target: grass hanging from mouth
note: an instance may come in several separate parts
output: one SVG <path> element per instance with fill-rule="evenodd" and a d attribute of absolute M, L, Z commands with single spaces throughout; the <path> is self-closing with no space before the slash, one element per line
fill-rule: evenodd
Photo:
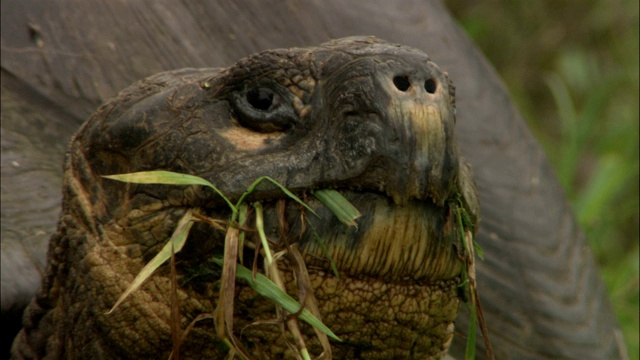
<path fill-rule="evenodd" d="M 470 360 L 475 359 L 476 337 L 476 326 L 479 325 L 483 336 L 486 349 L 486 356 L 490 359 L 495 359 L 491 343 L 489 339 L 488 330 L 484 318 L 477 290 L 475 264 L 475 258 L 474 249 L 478 250 L 478 256 L 484 260 L 482 248 L 473 240 L 472 222 L 462 203 L 460 198 L 456 198 L 452 203 L 452 207 L 457 220 L 458 230 L 464 250 L 464 260 L 461 274 L 462 286 L 466 285 L 469 296 L 470 319 L 465 354 L 465 360 Z"/>
<path fill-rule="evenodd" d="M 261 203 L 256 202 L 252 204 L 256 212 L 256 226 L 266 257 L 267 262 L 270 266 L 273 262 L 273 259 L 270 248 L 269 244 L 264 231 L 263 210 Z"/>
<path fill-rule="evenodd" d="M 193 225 L 194 218 L 192 214 L 193 210 L 189 209 L 181 219 L 176 227 L 176 229 L 170 239 L 160 251 L 139 273 L 125 292 L 120 297 L 111 309 L 106 314 L 110 314 L 130 295 L 135 291 L 151 276 L 154 271 L 171 258 L 172 254 L 179 252 L 183 247 L 186 242 L 187 237 L 192 225 Z"/>
<path fill-rule="evenodd" d="M 353 226 L 357 228 L 357 224 L 355 220 L 361 216 L 361 214 L 348 200 L 337 191 L 329 189 L 322 190 L 316 190 L 313 195 L 320 200 L 326 207 L 330 209 L 335 216 L 344 224 L 348 226 Z"/>
<path fill-rule="evenodd" d="M 257 272 L 255 280 L 251 271 L 242 265 L 238 264 L 236 270 L 236 276 L 241 279 L 247 282 L 256 292 L 278 304 L 291 313 L 295 313 L 300 310 L 301 305 L 287 293 L 281 290 L 278 286 L 265 276 Z M 317 328 L 330 337 L 338 341 L 342 340 L 305 308 L 298 317 Z M 213 262 L 223 267 L 223 260 L 218 258 L 212 258 Z"/>
<path fill-rule="evenodd" d="M 146 184 L 199 185 L 210 187 L 225 200 L 232 213 L 229 222 L 207 219 L 198 213 L 199 209 L 188 209 L 178 223 L 174 232 L 163 248 L 141 271 L 108 313 L 112 313 L 123 301 L 135 291 L 152 275 L 154 271 L 182 249 L 185 243 L 194 221 L 203 221 L 220 230 L 222 223 L 227 224 L 225 237 L 224 258 L 213 258 L 212 261 L 222 267 L 222 285 L 218 305 L 212 314 L 202 314 L 198 319 L 213 317 L 217 336 L 230 347 L 230 351 L 248 359 L 248 355 L 233 332 L 233 315 L 235 286 L 236 278 L 243 280 L 259 294 L 311 325 L 314 329 L 337 341 L 342 341 L 327 326 L 297 301 L 285 292 L 283 284 L 278 285 L 272 280 L 260 273 L 254 273 L 242 265 L 242 250 L 245 245 L 245 227 L 248 221 L 251 208 L 255 209 L 256 226 L 266 261 L 274 279 L 278 280 L 277 268 L 274 257 L 264 230 L 264 216 L 261 202 L 254 202 L 250 207 L 243 201 L 263 181 L 271 182 L 283 191 L 288 197 L 302 205 L 309 212 L 318 216 L 311 208 L 277 181 L 268 177 L 262 177 L 255 180 L 235 204 L 225 197 L 214 185 L 199 177 L 162 171 L 152 171 L 128 174 L 105 176 L 110 179 L 126 182 Z M 465 259 L 462 274 L 462 283 L 467 285 L 470 301 L 471 318 L 465 355 L 466 359 L 475 359 L 476 325 L 480 326 L 485 342 L 488 357 L 493 359 L 493 354 L 477 291 L 475 279 L 475 262 L 474 249 L 482 259 L 482 250 L 473 239 L 471 221 L 460 199 L 458 197 L 452 204 L 464 249 Z M 348 200 L 335 190 L 315 190 L 314 195 L 346 226 L 357 226 L 356 219 L 362 215 Z M 292 336 L 298 340 L 300 356 L 305 359 L 310 358 L 299 331 L 294 323 Z M 175 336 L 174 342 L 180 344 L 188 332 L 193 326 L 195 319 L 185 332 Z M 339 276 L 335 263 L 329 258 L 334 273 Z M 315 240 L 322 241 L 312 227 Z M 180 354 L 172 354 L 176 358 Z"/>
<path fill-rule="evenodd" d="M 237 353 L 245 358 L 249 357 L 233 334 L 233 318 L 235 278 L 242 279 L 259 294 L 308 323 L 318 331 L 337 341 L 342 340 L 308 310 L 283 290 L 283 285 L 279 286 L 267 277 L 259 273 L 253 273 L 241 264 L 246 232 L 242 230 L 246 225 L 250 208 L 243 201 L 263 181 L 271 182 L 283 191 L 287 196 L 300 204 L 311 213 L 318 216 L 311 208 L 282 185 L 270 177 L 261 177 L 254 181 L 234 205 L 219 189 L 206 180 L 196 176 L 165 171 L 150 171 L 136 173 L 104 176 L 109 179 L 125 182 L 143 184 L 198 185 L 210 187 L 226 202 L 232 213 L 226 232 L 224 252 L 224 259 L 215 258 L 211 260 L 222 267 L 221 288 L 218 305 L 213 314 L 202 314 L 196 318 L 182 334 L 173 334 L 175 352 L 179 351 L 180 345 L 197 320 L 213 317 L 217 336 L 230 347 L 232 353 Z M 202 221 L 219 229 L 221 221 L 217 220 L 210 221 L 198 213 L 199 209 L 188 209 L 179 222 L 171 237 L 162 249 L 140 272 L 107 314 L 111 313 L 134 292 L 162 265 L 177 254 L 183 248 L 194 221 Z M 340 221 L 350 226 L 357 226 L 355 221 L 360 215 L 359 211 L 345 198 L 334 190 L 320 190 L 315 192 L 316 197 L 331 210 Z M 271 269 L 277 270 L 264 229 L 264 217 L 261 202 L 254 202 L 252 206 L 256 215 L 256 226 L 264 252 L 264 256 Z M 298 350 L 303 359 L 311 359 L 299 332 L 293 336 L 298 338 L 298 343 L 303 345 Z M 172 353 L 173 358 L 178 358 L 180 353 Z M 335 264 L 331 260 L 332 266 L 337 275 Z"/>

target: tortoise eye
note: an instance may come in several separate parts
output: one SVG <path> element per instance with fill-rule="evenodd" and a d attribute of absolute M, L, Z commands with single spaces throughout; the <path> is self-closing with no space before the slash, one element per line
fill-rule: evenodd
<path fill-rule="evenodd" d="M 279 95 L 272 90 L 264 87 L 259 88 L 251 89 L 246 94 L 247 103 L 257 110 L 264 111 L 268 111 L 279 106 L 281 103 L 281 99 Z"/>
<path fill-rule="evenodd" d="M 231 103 L 238 121 L 240 125 L 254 131 L 265 133 L 281 131 L 285 131 L 293 127 L 298 122 L 298 118 L 293 109 L 289 97 L 293 97 L 286 88 L 281 88 L 276 84 L 263 84 L 262 86 L 258 86 L 234 92 L 231 98 Z"/>

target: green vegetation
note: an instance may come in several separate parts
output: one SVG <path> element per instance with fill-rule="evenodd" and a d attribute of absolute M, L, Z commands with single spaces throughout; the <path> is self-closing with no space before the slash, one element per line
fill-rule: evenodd
<path fill-rule="evenodd" d="M 287 189 L 272 178 L 265 176 L 254 181 L 240 198 L 235 205 L 216 187 L 206 180 L 196 176 L 165 171 L 151 171 L 126 174 L 103 176 L 106 178 L 126 182 L 144 184 L 202 185 L 213 189 L 227 204 L 232 212 L 226 229 L 220 226 L 220 221 L 211 218 L 207 221 L 215 228 L 226 232 L 224 248 L 224 258 L 213 257 L 212 261 L 223 268 L 221 280 L 222 286 L 217 307 L 212 314 L 202 314 L 193 322 L 206 318 L 213 318 L 216 324 L 216 331 L 219 337 L 230 349 L 230 356 L 236 352 L 247 358 L 233 333 L 234 290 L 236 277 L 244 280 L 258 293 L 267 298 L 296 317 L 286 321 L 293 336 L 297 340 L 298 350 L 303 359 L 311 359 L 297 324 L 297 317 L 305 321 L 322 333 L 316 333 L 325 350 L 330 346 L 325 336 L 342 341 L 314 315 L 319 315 L 313 294 L 302 295 L 311 310 L 305 308 L 287 293 L 264 231 L 263 208 L 261 202 L 254 202 L 252 206 L 256 214 L 256 229 L 259 234 L 263 257 L 266 261 L 266 276 L 248 269 L 237 261 L 242 259 L 241 248 L 244 244 L 239 240 L 246 231 L 238 226 L 246 224 L 248 208 L 244 200 L 262 182 L 271 182 L 281 189 L 287 196 L 307 209 L 310 213 L 317 215 L 313 210 Z M 173 234 L 162 249 L 140 272 L 108 313 L 112 313 L 127 297 L 135 291 L 163 264 L 171 260 L 173 291 L 177 291 L 175 276 L 175 254 L 181 251 L 188 237 L 189 232 L 194 221 L 201 221 L 207 218 L 199 214 L 199 209 L 188 209 L 178 224 Z M 316 195 L 346 226 L 356 226 L 355 219 L 361 214 L 349 201 L 335 190 L 317 190 Z M 172 316 L 174 341 L 173 353 L 177 358 L 181 344 L 189 330 L 182 332 L 176 319 Z M 311 288 L 307 274 L 296 272 L 296 276 L 306 282 L 305 287 Z M 175 293 L 172 299 L 172 312 L 179 312 Z M 302 259 L 296 247 L 287 245 L 285 250 L 296 254 Z M 254 249 L 259 249 L 258 244 L 252 244 Z"/>
<path fill-rule="evenodd" d="M 497 68 L 526 120 L 544 147 L 573 205 L 579 221 L 585 231 L 598 262 L 625 337 L 631 360 L 639 358 L 639 163 L 639 48 L 639 27 L 638 2 L 632 0 L 594 1 L 509 1 L 491 0 L 480 2 L 465 0 L 447 0 L 446 4 L 484 53 Z"/>
<path fill-rule="evenodd" d="M 125 300 L 145 283 L 160 266 L 171 260 L 172 278 L 172 313 L 179 313 L 176 294 L 177 288 L 174 255 L 182 250 L 194 221 L 205 221 L 215 228 L 225 232 L 224 258 L 212 257 L 212 262 L 223 268 L 221 280 L 222 285 L 217 307 L 212 314 L 200 314 L 184 332 L 180 328 L 178 318 L 172 317 L 172 328 L 174 345 L 171 358 L 178 357 L 181 344 L 195 322 L 207 318 L 214 318 L 217 334 L 230 349 L 230 356 L 236 352 L 247 358 L 233 333 L 234 290 L 236 277 L 245 281 L 258 293 L 297 317 L 287 321 L 289 329 L 297 340 L 299 353 L 303 359 L 311 359 L 295 319 L 303 319 L 323 334 L 317 333 L 325 351 L 329 346 L 326 335 L 338 341 L 342 341 L 314 315 L 319 315 L 313 294 L 300 292 L 301 298 L 306 298 L 311 311 L 305 308 L 287 293 L 264 230 L 263 205 L 256 201 L 252 205 L 256 215 L 256 227 L 262 247 L 261 253 L 266 261 L 266 276 L 242 266 L 242 249 L 245 243 L 239 239 L 244 238 L 248 207 L 244 200 L 262 181 L 274 183 L 290 198 L 304 207 L 311 213 L 318 216 L 311 208 L 277 181 L 267 176 L 261 177 L 254 181 L 240 198 L 235 205 L 216 187 L 205 179 L 196 176 L 160 170 L 104 176 L 109 179 L 125 182 L 143 184 L 202 185 L 211 188 L 226 202 L 232 213 L 226 229 L 220 224 L 225 222 L 203 216 L 198 208 L 191 208 L 187 210 L 177 225 L 171 237 L 157 255 L 146 264 L 107 314 L 111 314 Z M 493 359 L 493 354 L 480 304 L 475 279 L 475 248 L 482 259 L 482 249 L 473 240 L 473 225 L 459 196 L 449 204 L 456 215 L 459 239 L 457 241 L 464 246 L 464 264 L 461 274 L 461 286 L 468 294 L 471 319 L 465 359 L 475 359 L 476 323 L 481 328 L 489 358 Z M 362 215 L 352 204 L 337 191 L 328 188 L 314 191 L 315 197 L 323 203 L 344 225 L 357 227 L 355 220 Z M 306 283 L 304 288 L 312 288 L 305 269 L 295 275 Z M 303 261 L 297 247 L 286 244 L 285 248 L 279 248 L 278 252 L 284 251 L 293 252 Z M 252 248 L 259 249 L 258 243 L 253 243 Z M 330 259 L 337 276 L 335 265 Z"/>

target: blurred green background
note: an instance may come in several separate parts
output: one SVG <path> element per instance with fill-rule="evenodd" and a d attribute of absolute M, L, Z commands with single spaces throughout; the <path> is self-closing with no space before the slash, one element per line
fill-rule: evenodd
<path fill-rule="evenodd" d="M 630 359 L 640 359 L 638 340 L 639 336 L 639 100 L 639 28 L 638 1 L 624 0 L 599 1 L 589 0 L 562 0 L 526 1 L 488 0 L 484 1 L 446 0 L 446 5 L 498 70 L 535 135 L 543 145 L 572 203 L 579 221 L 586 233 L 596 257 L 625 337 Z"/>

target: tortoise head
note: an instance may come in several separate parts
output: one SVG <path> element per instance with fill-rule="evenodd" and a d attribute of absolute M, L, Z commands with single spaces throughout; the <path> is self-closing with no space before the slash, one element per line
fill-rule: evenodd
<path fill-rule="evenodd" d="M 462 266 L 455 242 L 461 235 L 450 204 L 459 200 L 477 220 L 477 203 L 473 183 L 456 144 L 454 88 L 448 78 L 424 53 L 408 47 L 390 44 L 374 38 L 346 38 L 315 47 L 265 51 L 241 60 L 227 69 L 188 69 L 155 75 L 128 88 L 94 114 L 75 137 L 67 160 L 65 206 L 61 227 L 82 229 L 84 245 L 62 261 L 86 267 L 84 273 L 100 272 L 84 282 L 83 288 L 103 287 L 97 308 L 109 309 L 130 280 L 146 262 L 166 242 L 186 207 L 199 207 L 210 216 L 225 217 L 226 204 L 209 188 L 122 184 L 99 176 L 153 170 L 166 170 L 197 175 L 213 183 L 230 198 L 238 199 L 257 178 L 268 175 L 302 198 L 321 216 L 307 218 L 324 247 L 312 236 L 298 206 L 287 204 L 286 217 L 292 240 L 301 245 L 325 322 L 347 340 L 338 354 L 353 356 L 369 351 L 391 357 L 413 354 L 442 354 L 451 338 L 459 298 L 456 291 Z M 363 213 L 356 229 L 341 225 L 320 202 L 306 195 L 325 187 L 338 190 Z M 280 238 L 276 203 L 287 197 L 272 183 L 261 183 L 248 199 L 265 203 L 266 233 L 276 244 Z M 194 228 L 187 243 L 193 253 L 208 256 L 222 250 L 224 234 L 203 226 Z M 182 313 L 188 320 L 212 307 L 211 286 L 189 284 L 184 290 L 190 307 Z M 168 317 L 168 305 L 160 311 L 146 309 L 142 300 L 131 299 L 134 317 L 153 322 Z M 168 285 L 160 281 L 146 292 L 166 306 Z M 265 332 L 247 330 L 248 338 L 277 341 Z M 120 327 L 122 319 L 98 315 L 105 326 Z M 247 323 L 266 318 L 254 309 L 246 309 Z M 328 258 L 332 258 L 343 277 L 339 280 L 331 274 Z M 195 266 L 185 254 L 182 269 Z M 352 320 L 340 319 L 364 318 L 354 330 Z M 379 338 L 377 345 L 366 344 Z M 190 350 L 202 349 L 201 343 Z M 129 341 L 126 336 L 113 336 Z"/>
<path fill-rule="evenodd" d="M 459 155 L 454 134 L 455 119 L 454 88 L 446 75 L 423 53 L 411 48 L 388 44 L 372 38 L 349 38 L 324 44 L 319 47 L 268 51 L 244 59 L 228 69 L 217 71 L 211 76 L 195 71 L 187 72 L 179 79 L 193 81 L 177 88 L 169 84 L 178 81 L 167 74 L 150 79 L 142 90 L 158 87 L 155 92 L 150 91 L 137 98 L 125 92 L 120 97 L 134 97 L 130 102 L 118 104 L 117 114 L 110 114 L 107 121 L 96 122 L 89 141 L 84 142 L 86 153 L 105 157 L 108 164 L 103 171 L 130 171 L 167 169 L 199 175 L 210 181 L 231 197 L 238 196 L 259 176 L 270 176 L 295 192 L 331 187 L 378 192 L 392 198 L 396 204 L 403 205 L 413 200 L 432 201 L 440 205 L 451 195 L 459 170 Z M 112 169 L 114 154 L 122 155 L 120 169 Z"/>
<path fill-rule="evenodd" d="M 216 168 L 208 177 L 243 187 L 258 173 L 268 174 L 294 191 L 331 187 L 379 192 L 391 197 L 398 204 L 405 204 L 412 199 L 436 201 L 440 205 L 451 193 L 458 170 L 458 153 L 454 137 L 454 89 L 449 80 L 427 56 L 412 49 L 380 43 L 370 39 L 348 40 L 330 42 L 319 48 L 266 52 L 241 61 L 217 81 L 211 81 L 214 92 L 227 102 L 232 111 L 230 128 L 220 133 L 237 155 L 248 160 L 222 174 Z"/>

